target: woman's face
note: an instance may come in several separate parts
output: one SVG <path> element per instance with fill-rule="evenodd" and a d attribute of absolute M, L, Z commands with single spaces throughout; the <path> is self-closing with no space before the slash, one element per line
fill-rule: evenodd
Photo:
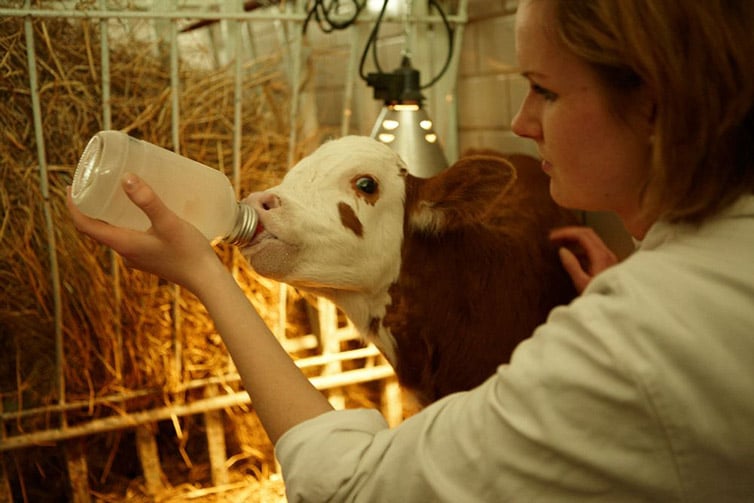
<path fill-rule="evenodd" d="M 611 110 L 607 94 L 593 70 L 556 41 L 553 26 L 552 2 L 548 0 L 523 0 L 519 5 L 516 22 L 517 53 L 522 73 L 530 82 L 530 88 L 512 124 L 514 133 L 535 141 L 542 159 L 542 168 L 551 177 L 550 190 L 553 200 L 565 207 L 584 210 L 617 212 L 633 235 L 642 238 L 649 225 L 639 222 L 639 199 L 648 171 L 650 151 L 651 119 L 651 102 L 640 103 L 638 95 L 626 98 L 638 101 L 635 105 L 624 107 L 629 112 L 621 118 Z"/>

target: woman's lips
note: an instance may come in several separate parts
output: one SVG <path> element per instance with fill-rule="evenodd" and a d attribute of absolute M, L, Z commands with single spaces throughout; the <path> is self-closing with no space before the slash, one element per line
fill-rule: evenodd
<path fill-rule="evenodd" d="M 543 159 L 541 163 L 541 167 L 544 172 L 547 173 L 551 172 L 552 170 L 552 164 L 546 160 Z"/>

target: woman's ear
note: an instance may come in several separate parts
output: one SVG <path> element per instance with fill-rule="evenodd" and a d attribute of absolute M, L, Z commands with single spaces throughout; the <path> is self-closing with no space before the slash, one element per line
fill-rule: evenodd
<path fill-rule="evenodd" d="M 653 142 L 658 111 L 657 102 L 650 93 L 646 86 L 642 86 L 639 92 L 637 103 L 638 116 L 636 118 L 637 122 L 636 125 L 638 133 L 647 137 L 650 144 Z"/>
<path fill-rule="evenodd" d="M 640 107 L 642 120 L 643 120 L 650 133 L 654 131 L 657 115 L 657 101 L 646 86 L 643 86 L 640 92 Z"/>
<path fill-rule="evenodd" d="M 647 116 L 648 140 L 651 147 L 654 143 L 655 137 L 655 128 L 657 108 L 656 103 L 652 103 L 651 107 Z"/>
<path fill-rule="evenodd" d="M 651 126 L 654 127 L 656 117 L 657 109 L 657 104 L 654 102 L 652 102 L 650 108 L 649 113 L 647 119 Z"/>

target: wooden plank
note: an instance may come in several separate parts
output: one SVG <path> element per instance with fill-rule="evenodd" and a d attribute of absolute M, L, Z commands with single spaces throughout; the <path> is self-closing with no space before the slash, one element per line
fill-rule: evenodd
<path fill-rule="evenodd" d="M 6 503 L 5 502 L 9 503 L 13 501 L 9 478 L 6 469 L 4 455 L 0 452 L 0 502 Z"/>
<path fill-rule="evenodd" d="M 80 439 L 76 439 L 64 443 L 62 447 L 67 468 L 71 500 L 74 503 L 89 503 L 91 500 L 88 479 L 88 463 L 85 454 L 85 441 Z"/>
<path fill-rule="evenodd" d="M 160 395 L 165 391 L 161 388 L 148 388 L 140 390 L 128 391 L 96 397 L 87 400 L 69 401 L 63 404 L 56 404 L 10 412 L 4 412 L 0 410 L 0 420 L 5 421 L 11 421 L 20 418 L 73 410 L 87 409 L 100 404 L 110 405 L 123 402 L 135 398 L 153 395 Z M 324 355 L 319 355 L 297 359 L 294 363 L 301 368 L 322 365 L 334 361 L 343 361 L 363 358 L 380 354 L 374 345 L 370 345 L 363 348 Z M 177 393 L 203 387 L 211 384 L 236 382 L 240 381 L 240 377 L 235 371 L 220 376 L 198 379 L 194 379 L 176 386 L 173 391 Z M 297 350 L 312 349 L 319 346 L 318 336 L 310 334 L 288 341 L 298 341 L 291 344 Z M 358 335 L 351 327 L 338 328 L 338 337 L 343 341 L 356 339 Z"/>
<path fill-rule="evenodd" d="M 229 480 L 228 470 L 226 465 L 227 455 L 223 418 L 221 410 L 212 410 L 204 413 L 204 416 L 212 482 L 214 486 L 218 486 L 228 484 Z M 216 388 L 212 387 L 207 387 L 206 394 L 208 398 L 216 397 L 217 392 Z"/>
<path fill-rule="evenodd" d="M 383 381 L 383 385 L 381 397 L 381 407 L 387 422 L 392 428 L 398 425 L 403 421 L 403 406 L 402 391 L 396 377 L 392 377 Z"/>
<path fill-rule="evenodd" d="M 39 445 L 87 435 L 133 427 L 157 421 L 170 419 L 174 416 L 182 416 L 241 405 L 249 404 L 250 400 L 246 392 L 242 391 L 207 399 L 202 399 L 186 404 L 176 405 L 93 420 L 83 424 L 56 429 L 44 430 L 26 434 L 6 437 L 0 445 L 0 452 L 35 445 Z M 312 377 L 310 380 L 317 389 L 324 390 L 336 387 L 383 379 L 394 375 L 393 368 L 386 364 L 373 367 L 353 370 L 334 375 Z"/>
<path fill-rule="evenodd" d="M 332 302 L 324 298 L 320 297 L 318 300 L 319 324 L 322 356 L 327 356 L 341 353 L 340 340 L 337 335 L 338 323 L 337 308 Z M 331 388 L 328 394 L 328 399 L 333 408 L 340 410 L 345 408 L 345 395 L 341 387 Z M 324 376 L 336 375 L 342 373 L 342 366 L 340 360 L 335 360 L 331 361 L 323 366 L 321 373 Z"/>
<path fill-rule="evenodd" d="M 136 443 L 138 456 L 140 461 L 145 481 L 145 488 L 148 495 L 157 495 L 163 488 L 163 474 L 161 469 L 157 444 L 154 431 L 155 429 L 155 424 L 145 424 L 136 428 Z"/>

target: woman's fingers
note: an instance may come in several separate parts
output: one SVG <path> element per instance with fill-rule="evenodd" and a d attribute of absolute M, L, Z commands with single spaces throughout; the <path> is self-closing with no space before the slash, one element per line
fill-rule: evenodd
<path fill-rule="evenodd" d="M 216 260 L 217 258 L 209 243 L 197 229 L 170 210 L 144 181 L 134 175 L 126 175 L 123 180 L 123 187 L 129 197 L 145 213 L 152 223 L 152 227 L 144 232 L 114 226 L 102 221 L 88 217 L 79 211 L 68 192 L 67 204 L 75 225 L 78 230 L 104 245 L 108 246 L 122 256 L 128 266 L 156 274 L 168 280 L 181 284 L 189 283 L 192 278 L 192 267 L 207 260 Z"/>
<path fill-rule="evenodd" d="M 152 223 L 153 228 L 159 229 L 167 225 L 174 225 L 177 219 L 174 213 L 168 208 L 150 186 L 135 174 L 131 173 L 126 173 L 123 177 L 122 182 L 123 188 L 127 195 L 135 205 L 139 207 L 146 215 Z"/>
<path fill-rule="evenodd" d="M 82 233 L 105 245 L 117 250 L 121 248 L 123 242 L 128 239 L 122 236 L 124 229 L 119 229 L 104 221 L 92 218 L 81 212 L 73 201 L 69 185 L 67 192 L 66 204 L 70 213 L 75 227 Z"/>
<path fill-rule="evenodd" d="M 618 262 L 617 257 L 592 228 L 583 226 L 568 226 L 552 230 L 550 234 L 551 241 L 560 246 L 559 254 L 564 267 L 569 274 L 576 288 L 580 293 L 594 276 Z"/>
<path fill-rule="evenodd" d="M 574 253 L 565 247 L 560 247 L 558 251 L 561 262 L 564 268 L 571 278 L 572 282 L 578 293 L 581 293 L 586 287 L 593 277 L 586 273 L 582 267 L 581 263 Z"/>

